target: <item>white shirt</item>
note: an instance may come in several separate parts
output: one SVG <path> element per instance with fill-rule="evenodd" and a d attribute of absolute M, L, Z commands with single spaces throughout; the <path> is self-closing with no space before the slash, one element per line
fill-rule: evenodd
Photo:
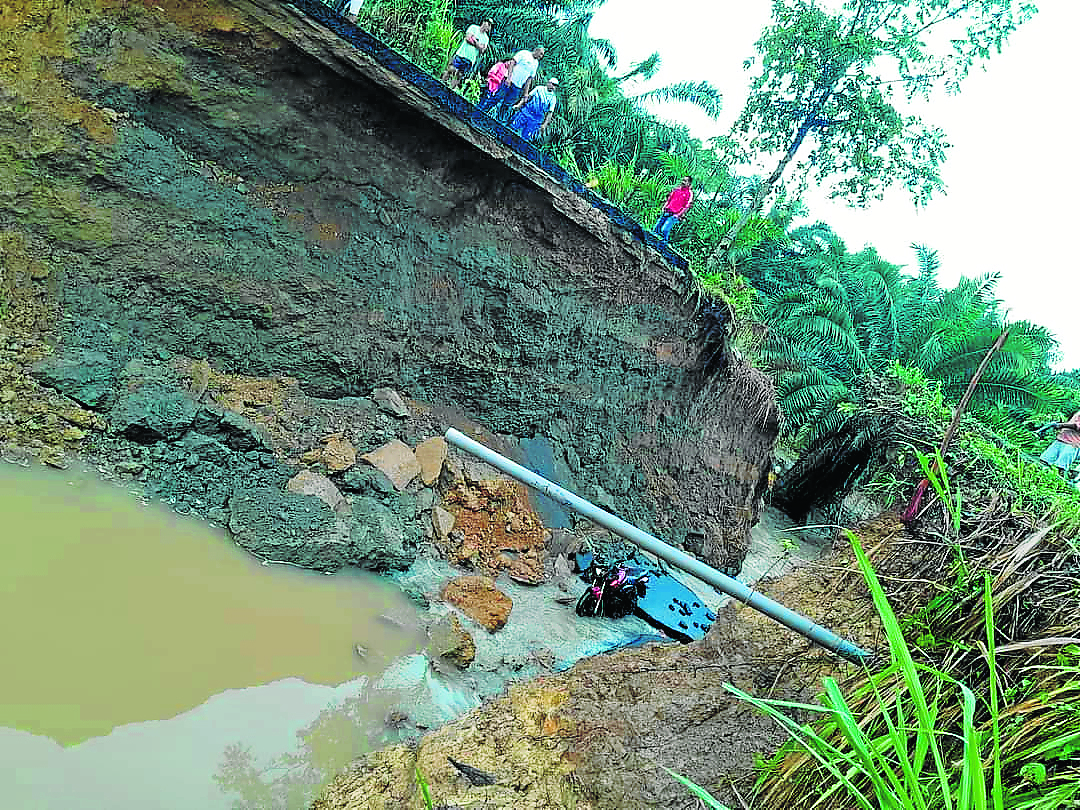
<path fill-rule="evenodd" d="M 521 50 L 514 57 L 516 64 L 510 78 L 510 83 L 516 87 L 524 87 L 528 80 L 534 76 L 538 69 L 539 61 L 529 50 Z"/>
<path fill-rule="evenodd" d="M 480 50 L 487 47 L 489 40 L 488 36 L 482 31 L 478 25 L 471 25 L 466 32 L 466 37 L 455 54 L 455 56 L 463 58 L 471 62 L 475 62 L 479 55 Z M 473 45 L 468 42 L 468 36 L 472 36 L 477 43 L 479 47 Z"/>

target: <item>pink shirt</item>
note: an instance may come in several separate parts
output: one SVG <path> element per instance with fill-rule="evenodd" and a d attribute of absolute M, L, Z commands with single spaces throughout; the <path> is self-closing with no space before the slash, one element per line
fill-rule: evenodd
<path fill-rule="evenodd" d="M 505 62 L 500 61 L 495 64 L 487 74 L 487 86 L 490 93 L 495 93 L 503 82 L 507 74 L 508 70 L 507 66 Z"/>
<path fill-rule="evenodd" d="M 669 196 L 664 209 L 667 212 L 680 216 L 689 208 L 693 198 L 693 194 L 691 189 L 680 186 L 674 189 Z"/>
<path fill-rule="evenodd" d="M 1080 412 L 1076 412 L 1071 418 L 1067 424 L 1076 425 L 1078 428 L 1067 427 L 1062 429 L 1057 436 L 1058 441 L 1074 446 L 1080 446 Z"/>

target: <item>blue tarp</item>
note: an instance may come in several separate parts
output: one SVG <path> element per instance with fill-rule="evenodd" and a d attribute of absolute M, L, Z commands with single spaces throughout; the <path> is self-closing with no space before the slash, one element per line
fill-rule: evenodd
<path fill-rule="evenodd" d="M 349 21 L 319 0 L 291 0 L 282 4 L 294 7 L 350 43 L 355 47 L 420 90 L 436 105 L 466 123 L 473 129 L 496 139 L 542 169 L 563 187 L 583 198 L 593 207 L 601 211 L 615 224 L 657 251 L 676 269 L 687 271 L 688 260 L 673 251 L 670 246 L 614 205 L 592 191 L 530 143 L 453 91 L 386 44 Z"/>

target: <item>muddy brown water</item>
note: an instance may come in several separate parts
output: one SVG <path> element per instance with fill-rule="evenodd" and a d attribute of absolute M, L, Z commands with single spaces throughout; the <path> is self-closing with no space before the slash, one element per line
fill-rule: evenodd
<path fill-rule="evenodd" d="M 436 699 L 424 690 L 434 688 L 456 716 L 475 704 L 476 695 L 432 680 L 422 655 L 424 618 L 392 582 L 355 572 L 329 577 L 287 566 L 264 566 L 204 523 L 174 515 L 90 474 L 23 469 L 0 463 L 0 780 L 0 809 L 17 810 L 276 808 L 305 808 L 314 791 L 355 757 L 393 738 L 386 725 L 388 711 L 405 708 L 410 714 Z M 542 642 L 567 665 L 622 635 L 651 630 L 639 620 L 579 622 L 568 609 L 552 614 L 550 603 L 532 605 L 523 593 L 515 597 L 515 622 L 499 635 L 493 661 L 518 638 L 522 653 Z M 768 509 L 755 529 L 742 577 L 749 582 L 818 555 L 813 537 L 787 531 L 791 520 Z M 687 584 L 720 599 L 702 584 L 686 577 Z M 431 588 L 451 573 L 436 571 Z M 368 651 L 362 660 L 354 651 L 358 643 Z M 501 685 L 507 676 L 488 672 Z M 291 785 L 292 770 L 303 777 Z"/>
<path fill-rule="evenodd" d="M 417 610 L 391 582 L 354 573 L 329 577 L 286 566 L 263 566 L 204 523 L 177 516 L 83 473 L 25 470 L 0 462 L 0 806 L 7 808 L 229 807 L 230 801 L 212 780 L 229 746 L 238 744 L 264 760 L 296 746 L 296 732 L 311 724 L 323 709 L 352 698 L 354 719 L 374 730 L 384 723 L 387 701 L 357 698 L 391 661 L 423 646 Z M 335 743 L 344 763 L 365 743 L 343 734 Z M 354 652 L 358 643 L 368 651 L 363 660 Z"/>

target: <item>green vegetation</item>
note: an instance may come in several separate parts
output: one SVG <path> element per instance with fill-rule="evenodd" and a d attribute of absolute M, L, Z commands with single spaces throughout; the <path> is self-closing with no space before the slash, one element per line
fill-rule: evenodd
<path fill-rule="evenodd" d="M 418 765 L 414 767 L 416 780 L 426 809 L 433 810 L 434 806 L 429 787 Z"/>
<path fill-rule="evenodd" d="M 865 810 L 912 810 L 939 807 L 958 810 L 981 810 L 987 806 L 985 761 L 995 775 L 994 808 L 1001 810 L 999 726 L 994 722 L 989 737 L 976 729 L 976 696 L 968 686 L 940 670 L 916 662 L 883 589 L 856 536 L 847 533 L 888 638 L 891 664 L 865 675 L 865 681 L 850 699 L 868 703 L 873 711 L 855 713 L 834 678 L 824 679 L 825 694 L 821 706 L 758 699 L 730 685 L 728 690 L 757 707 L 779 722 L 797 742 L 833 779 L 819 800 L 827 803 L 835 794 L 846 793 L 847 798 L 837 801 L 847 807 L 850 799 Z M 991 682 L 995 682 L 992 598 L 988 575 L 983 589 Z M 821 716 L 821 723 L 800 724 L 787 713 L 793 709 Z M 959 734 L 949 727 L 955 716 L 959 718 Z M 985 758 L 983 746 L 991 749 Z"/>
<path fill-rule="evenodd" d="M 773 23 L 756 43 L 761 66 L 734 132 L 754 154 L 780 155 L 779 161 L 723 241 L 726 248 L 773 190 L 792 163 L 799 176 L 798 187 L 832 185 L 831 194 L 863 206 L 895 182 L 902 183 L 918 204 L 943 189 L 938 169 L 945 159 L 945 133 L 914 116 L 901 114 L 893 104 L 894 95 L 928 98 L 936 86 L 955 93 L 973 66 L 999 50 L 1016 27 L 1036 13 L 1032 4 L 1007 0 L 879 0 L 875 2 L 849 2 L 833 13 L 811 0 L 773 0 Z M 748 70 L 758 60 L 754 57 L 745 63 Z M 809 151 L 801 163 L 795 158 Z"/>

